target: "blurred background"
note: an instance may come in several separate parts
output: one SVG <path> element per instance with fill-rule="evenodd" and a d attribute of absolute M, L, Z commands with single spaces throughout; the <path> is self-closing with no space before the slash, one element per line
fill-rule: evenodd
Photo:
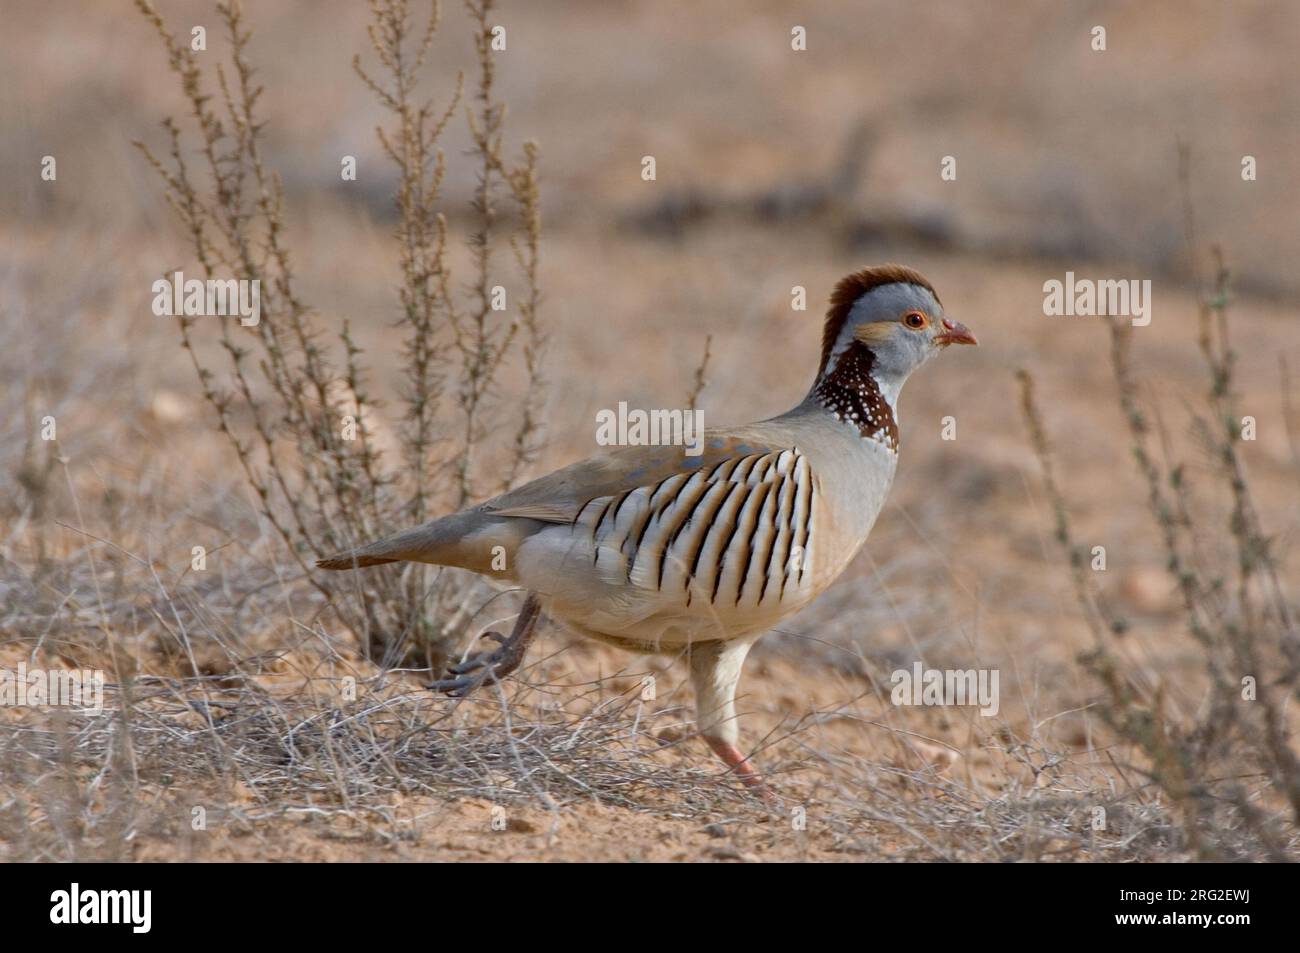
<path fill-rule="evenodd" d="M 1242 410 L 1258 419 L 1258 440 L 1244 447 L 1263 513 L 1287 556 L 1300 530 L 1286 380 L 1300 371 L 1300 83 L 1294 63 L 1300 4 L 1278 2 L 716 2 L 503 2 L 507 49 L 496 54 L 498 94 L 507 104 L 507 154 L 531 138 L 541 146 L 543 317 L 550 337 L 546 433 L 539 473 L 591 452 L 598 408 L 681 406 L 711 337 L 703 410 L 710 426 L 761 419 L 797 403 L 814 376 L 824 302 L 837 277 L 868 264 L 897 260 L 931 279 L 949 311 L 977 332 L 982 347 L 944 355 L 910 382 L 901 406 L 902 454 L 895 491 L 865 552 L 826 599 L 767 640 L 741 687 L 760 725 L 843 696 L 845 680 L 882 677 L 921 654 L 932 665 L 1000 665 L 1005 718 L 1081 744 L 1090 689 L 1073 660 L 1086 644 L 1020 415 L 1014 371 L 1032 371 L 1080 539 L 1108 546 L 1107 586 L 1142 627 L 1134 658 L 1152 680 L 1186 663 L 1173 589 L 1166 579 L 1113 390 L 1103 321 L 1043 316 L 1043 283 L 1072 271 L 1082 277 L 1152 279 L 1152 324 L 1134 333 L 1141 380 L 1195 480 L 1211 466 L 1187 428 L 1185 410 L 1205 394 L 1177 155 L 1180 141 L 1192 156 L 1187 186 L 1203 242 L 1220 244 L 1234 277 L 1233 322 Z M 87 538 L 57 529 L 37 546 L 34 526 L 82 508 L 84 528 L 142 555 L 183 566 L 199 526 L 217 546 L 249 525 L 247 491 L 205 405 L 172 321 L 150 313 L 153 279 L 194 265 L 187 241 L 133 139 L 166 152 L 160 120 L 186 111 L 157 35 L 130 5 L 9 0 L 0 13 L 0 454 L 8 504 L 3 554 L 11 567 L 85 556 Z M 300 290 L 327 326 L 347 317 L 376 369 L 374 389 L 390 400 L 397 394 L 396 178 L 373 133 L 385 116 L 350 67 L 354 53 L 369 58 L 366 5 L 352 0 L 279 0 L 246 5 L 263 100 L 266 159 L 282 178 Z M 468 17 L 448 2 L 423 87 L 442 106 L 474 58 Z M 446 132 L 445 211 L 458 238 L 475 182 L 465 122 L 457 116 Z M 204 24 L 213 62 L 227 49 L 211 3 L 160 0 L 157 7 L 175 32 Z M 67 473 L 34 474 L 32 421 L 55 414 Z M 41 612 L 16 606 L 34 590 L 11 584 L 5 638 L 28 638 Z M 922 711 L 925 730 L 968 752 L 970 726 Z M 573 644 L 563 664 L 607 670 L 604 649 Z M 1228 514 L 1212 502 L 1206 546 L 1218 547 Z M 357 156 L 357 182 L 340 181 L 341 156 Z M 791 311 L 793 286 L 807 288 L 808 311 Z M 57 181 L 41 181 L 44 155 L 57 157 Z M 957 417 L 957 440 L 941 440 L 943 417 Z M 1243 156 L 1256 158 L 1257 180 L 1242 181 Z M 806 28 L 807 50 L 791 50 L 793 27 Z M 656 158 L 656 180 L 641 179 L 643 156 Z M 1105 27 L 1106 50 L 1093 50 L 1093 27 Z M 956 180 L 940 178 L 946 156 L 955 158 Z M 49 614 L 67 592 L 40 595 Z"/>

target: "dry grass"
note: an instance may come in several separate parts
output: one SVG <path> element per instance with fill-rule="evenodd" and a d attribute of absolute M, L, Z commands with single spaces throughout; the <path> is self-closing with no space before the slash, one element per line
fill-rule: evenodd
<path fill-rule="evenodd" d="M 99 718 L 61 716 L 2 726 L 0 749 L 9 767 L 0 808 L 0 832 L 9 860 L 127 860 L 139 838 L 186 842 L 194 807 L 204 808 L 206 827 L 235 837 L 280 835 L 287 820 L 308 815 L 319 819 L 327 837 L 348 835 L 372 851 L 404 845 L 414 850 L 447 826 L 446 806 L 467 800 L 495 805 L 504 819 L 524 807 L 556 818 L 592 804 L 666 823 L 688 823 L 712 836 L 724 828 L 749 851 L 777 851 L 802 857 L 966 861 L 1160 860 L 1179 855 L 1188 845 L 1174 817 L 1144 790 L 1108 790 L 1100 763 L 1059 755 L 1008 737 L 999 755 L 1026 767 L 1025 782 L 995 795 L 929 767 L 905 767 L 825 749 L 810 737 L 819 721 L 836 718 L 837 712 L 813 712 L 761 752 L 786 799 L 775 815 L 708 767 L 691 767 L 673 754 L 689 733 L 689 714 L 678 708 L 645 706 L 632 691 L 612 696 L 597 684 L 576 691 L 566 684 L 564 706 L 553 704 L 561 687 L 543 683 L 492 698 L 488 693 L 456 712 L 388 674 L 361 680 L 358 701 L 344 702 L 339 678 L 313 677 L 291 692 L 266 690 L 267 677 L 232 673 L 195 680 L 143 676 L 109 693 L 110 714 Z M 1219 834 L 1224 843 L 1244 842 L 1248 835 L 1226 825 Z M 1096 807 L 1107 809 L 1107 829 L 1091 829 Z"/>

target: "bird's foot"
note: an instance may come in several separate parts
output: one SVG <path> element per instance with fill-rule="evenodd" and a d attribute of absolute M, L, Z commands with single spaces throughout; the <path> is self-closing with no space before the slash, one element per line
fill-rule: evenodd
<path fill-rule="evenodd" d="M 461 697 L 472 692 L 490 678 L 502 679 L 517 669 L 525 654 L 526 644 L 520 640 L 508 638 L 495 631 L 488 631 L 480 637 L 500 643 L 496 648 L 479 651 L 448 667 L 448 678 L 436 680 L 427 686 L 431 690 L 445 693 L 454 697 Z"/>
<path fill-rule="evenodd" d="M 775 806 L 778 802 L 777 796 L 766 783 L 761 774 L 735 744 L 720 738 L 706 736 L 705 739 L 711 748 L 752 793 L 761 798 L 770 806 Z"/>
<path fill-rule="evenodd" d="M 490 679 L 500 681 L 519 667 L 534 636 L 540 614 L 540 607 L 535 598 L 531 596 L 526 601 L 510 636 L 506 637 L 495 631 L 484 632 L 481 637 L 498 643 L 497 648 L 479 651 L 448 667 L 448 678 L 436 680 L 427 686 L 430 690 L 444 693 L 454 697 L 465 697 Z"/>

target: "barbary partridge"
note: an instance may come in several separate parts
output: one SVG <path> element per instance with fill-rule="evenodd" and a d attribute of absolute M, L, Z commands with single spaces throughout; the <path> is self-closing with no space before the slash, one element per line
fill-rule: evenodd
<path fill-rule="evenodd" d="M 622 446 L 559 470 L 494 499 L 317 563 L 321 568 L 341 570 L 409 560 L 470 569 L 529 592 L 513 632 L 498 647 L 472 655 L 432 688 L 460 695 L 516 669 L 543 616 L 559 621 L 577 633 L 635 652 L 687 654 L 696 697 L 698 727 L 714 752 L 748 784 L 765 790 L 761 778 L 739 747 L 734 703 L 741 667 L 758 636 L 812 601 L 836 579 L 861 548 L 886 498 L 896 470 L 899 441 L 897 407 L 900 390 L 911 373 L 949 344 L 977 344 L 969 328 L 947 317 L 930 282 L 910 268 L 884 264 L 842 278 L 831 297 L 823 332 L 820 367 L 807 397 L 785 414 L 746 426 L 704 431 L 703 453 L 691 457 L 675 446 Z M 493 558 L 505 553 L 505 568 L 496 572 Z"/>

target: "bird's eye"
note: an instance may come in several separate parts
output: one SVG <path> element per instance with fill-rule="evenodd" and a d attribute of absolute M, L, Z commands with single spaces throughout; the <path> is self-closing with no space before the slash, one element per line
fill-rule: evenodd
<path fill-rule="evenodd" d="M 928 324 L 928 320 L 924 314 L 920 312 L 913 311 L 904 315 L 903 322 L 906 326 L 914 330 L 923 330 Z"/>

